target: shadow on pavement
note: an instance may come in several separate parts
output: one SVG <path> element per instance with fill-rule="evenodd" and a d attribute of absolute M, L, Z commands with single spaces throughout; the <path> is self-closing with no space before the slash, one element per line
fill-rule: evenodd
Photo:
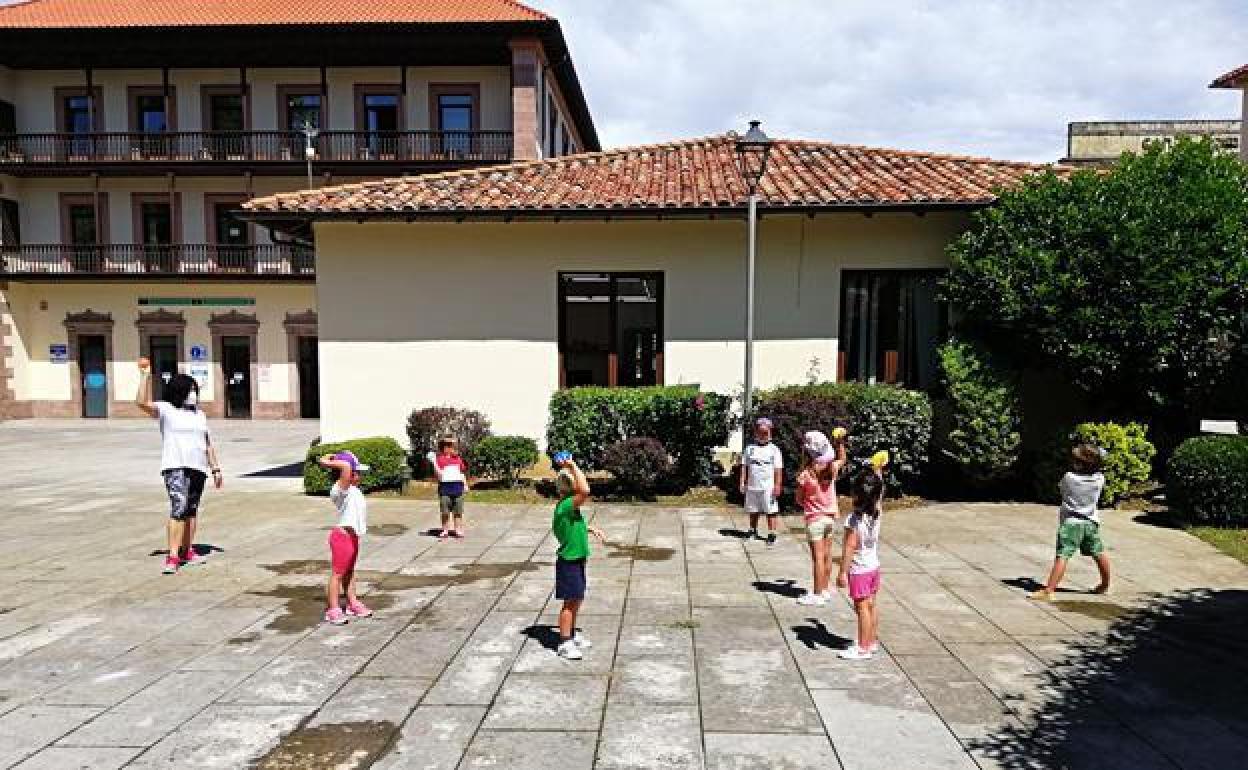
<path fill-rule="evenodd" d="M 242 474 L 243 478 L 301 478 L 303 475 L 304 462 L 295 462 L 284 465 L 264 469 Z"/>
<path fill-rule="evenodd" d="M 822 621 L 815 618 L 805 618 L 809 625 L 799 625 L 791 627 L 796 635 L 796 639 L 809 649 L 814 650 L 820 647 L 835 650 L 847 649 L 851 644 L 852 640 L 831 632 Z"/>
<path fill-rule="evenodd" d="M 752 582 L 752 586 L 760 592 L 776 594 L 788 598 L 799 598 L 807 593 L 806 589 L 798 587 L 795 580 L 791 579 L 781 579 L 772 581 L 764 581 L 760 580 Z"/>
<path fill-rule="evenodd" d="M 1241 768 L 1248 751 L 1248 688 L 1243 687 L 1248 668 L 1248 590 L 1190 590 L 1158 598 L 1146 607 L 1126 611 L 1102 633 L 1083 636 L 1066 654 L 1039 673 L 1038 687 L 1030 688 L 1030 694 L 1006 701 L 1021 716 L 1021 722 L 969 742 L 973 752 L 1006 769 L 1061 768 Z"/>
<path fill-rule="evenodd" d="M 559 632 L 557 628 L 549 625 L 533 625 L 523 630 L 523 634 L 529 638 L 538 641 L 543 648 L 553 651 L 557 650 L 560 642 Z"/>

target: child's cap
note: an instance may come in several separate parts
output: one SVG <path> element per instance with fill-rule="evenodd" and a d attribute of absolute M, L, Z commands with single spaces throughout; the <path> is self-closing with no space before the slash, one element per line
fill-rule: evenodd
<path fill-rule="evenodd" d="M 881 469 L 889 465 L 890 461 L 890 453 L 886 450 L 880 450 L 873 454 L 870 459 L 870 464 L 877 469 Z"/>
<path fill-rule="evenodd" d="M 554 453 L 552 457 L 552 462 L 557 466 L 567 463 L 572 459 L 572 455 L 570 452 L 561 450 Z"/>
<path fill-rule="evenodd" d="M 370 466 L 366 464 L 361 463 L 356 455 L 352 452 L 344 450 L 334 454 L 332 459 L 347 462 L 355 473 L 362 473 L 370 470 Z"/>
<path fill-rule="evenodd" d="M 565 469 L 560 471 L 556 477 L 555 482 L 556 493 L 560 499 L 567 497 L 573 494 L 575 486 L 575 480 L 573 474 L 569 471 Z"/>
<path fill-rule="evenodd" d="M 826 435 L 822 431 L 813 430 L 805 433 L 803 441 L 803 447 L 808 456 L 814 459 L 819 458 L 829 453 L 831 448 L 830 443 Z M 816 461 L 823 461 L 820 459 Z"/>
<path fill-rule="evenodd" d="M 764 428 L 768 430 L 772 430 L 773 424 L 769 418 L 764 417 L 760 417 L 755 420 L 754 424 L 755 428 Z"/>

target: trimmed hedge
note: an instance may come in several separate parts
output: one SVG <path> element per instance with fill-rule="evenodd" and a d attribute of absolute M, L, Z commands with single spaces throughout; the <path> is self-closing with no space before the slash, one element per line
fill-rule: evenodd
<path fill-rule="evenodd" d="M 474 450 L 474 463 L 469 470 L 477 475 L 501 480 L 506 487 L 514 486 L 522 472 L 532 467 L 537 461 L 540 455 L 536 442 L 531 438 L 520 436 L 487 436 L 479 441 Z"/>
<path fill-rule="evenodd" d="M 303 472 L 305 495 L 327 495 L 334 481 L 333 474 L 319 465 L 317 461 L 322 456 L 344 450 L 352 451 L 361 462 L 370 466 L 370 470 L 361 476 L 360 489 L 365 492 L 401 487 L 405 478 L 407 454 L 397 441 L 389 437 L 374 437 L 327 444 L 313 445 L 306 455 Z"/>
<path fill-rule="evenodd" d="M 827 432 L 845 420 L 850 433 L 848 451 L 851 463 L 865 462 L 874 452 L 884 449 L 889 451 L 892 460 L 885 478 L 891 490 L 897 493 L 912 489 L 920 480 L 927 464 L 932 428 L 932 406 L 927 394 L 894 386 L 844 382 L 807 385 L 784 386 L 759 393 L 755 400 L 754 413 L 786 425 L 783 435 L 774 438 L 784 454 L 787 483 L 794 479 L 800 463 L 801 435 L 804 430 L 818 429 Z M 809 402 L 822 403 L 826 411 L 822 420 L 807 415 L 815 406 Z M 801 413 L 792 411 L 793 404 L 804 404 Z M 807 425 L 798 424 L 803 420 L 811 420 Z"/>
<path fill-rule="evenodd" d="M 1100 502 L 1102 506 L 1112 506 L 1150 478 L 1153 460 L 1157 451 L 1147 437 L 1147 426 L 1135 422 L 1124 424 L 1106 422 L 1102 423 L 1081 423 L 1064 435 L 1057 435 L 1047 442 L 1045 451 L 1032 465 L 1034 490 L 1042 502 L 1055 503 L 1060 501 L 1059 484 L 1063 475 L 1071 469 L 1070 451 L 1075 445 L 1088 444 L 1105 449 L 1107 453 L 1102 468 L 1106 481 Z"/>
<path fill-rule="evenodd" d="M 629 388 L 579 387 L 557 391 L 551 398 L 547 438 L 548 452 L 570 451 L 585 470 L 602 470 L 604 454 L 609 446 L 625 439 L 647 437 L 658 440 L 672 457 L 675 480 L 688 484 L 706 483 L 712 475 L 713 450 L 727 442 L 731 422 L 729 397 L 719 394 L 701 391 L 695 386 L 656 386 Z"/>
<path fill-rule="evenodd" d="M 1248 436 L 1228 436 L 1195 437 L 1187 440 L 1174 452 L 1169 461 L 1167 495 L 1171 510 L 1195 524 L 1229 527 L 1248 527 Z"/>

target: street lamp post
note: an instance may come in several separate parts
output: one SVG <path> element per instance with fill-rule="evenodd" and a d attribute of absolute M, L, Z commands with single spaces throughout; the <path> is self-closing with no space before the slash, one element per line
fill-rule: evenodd
<path fill-rule="evenodd" d="M 314 187 L 312 165 L 316 152 L 313 142 L 319 133 L 318 129 L 312 125 L 310 121 L 305 120 L 300 131 L 304 134 L 305 140 L 305 157 L 307 168 L 307 185 L 309 190 Z"/>
<path fill-rule="evenodd" d="M 748 189 L 748 236 L 746 282 L 746 305 L 744 369 L 743 416 L 743 442 L 747 434 L 752 415 L 754 319 L 755 311 L 755 282 L 757 243 L 757 213 L 759 185 L 765 173 L 772 141 L 760 128 L 760 121 L 752 120 L 746 134 L 738 139 L 735 147 L 740 166 L 740 171 Z"/>

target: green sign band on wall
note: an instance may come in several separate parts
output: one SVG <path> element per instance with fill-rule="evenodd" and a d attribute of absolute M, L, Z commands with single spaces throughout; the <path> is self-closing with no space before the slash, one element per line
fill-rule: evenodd
<path fill-rule="evenodd" d="M 139 297 L 138 306 L 185 306 L 208 307 L 229 307 L 252 306 L 256 304 L 255 298 L 227 297 Z"/>

